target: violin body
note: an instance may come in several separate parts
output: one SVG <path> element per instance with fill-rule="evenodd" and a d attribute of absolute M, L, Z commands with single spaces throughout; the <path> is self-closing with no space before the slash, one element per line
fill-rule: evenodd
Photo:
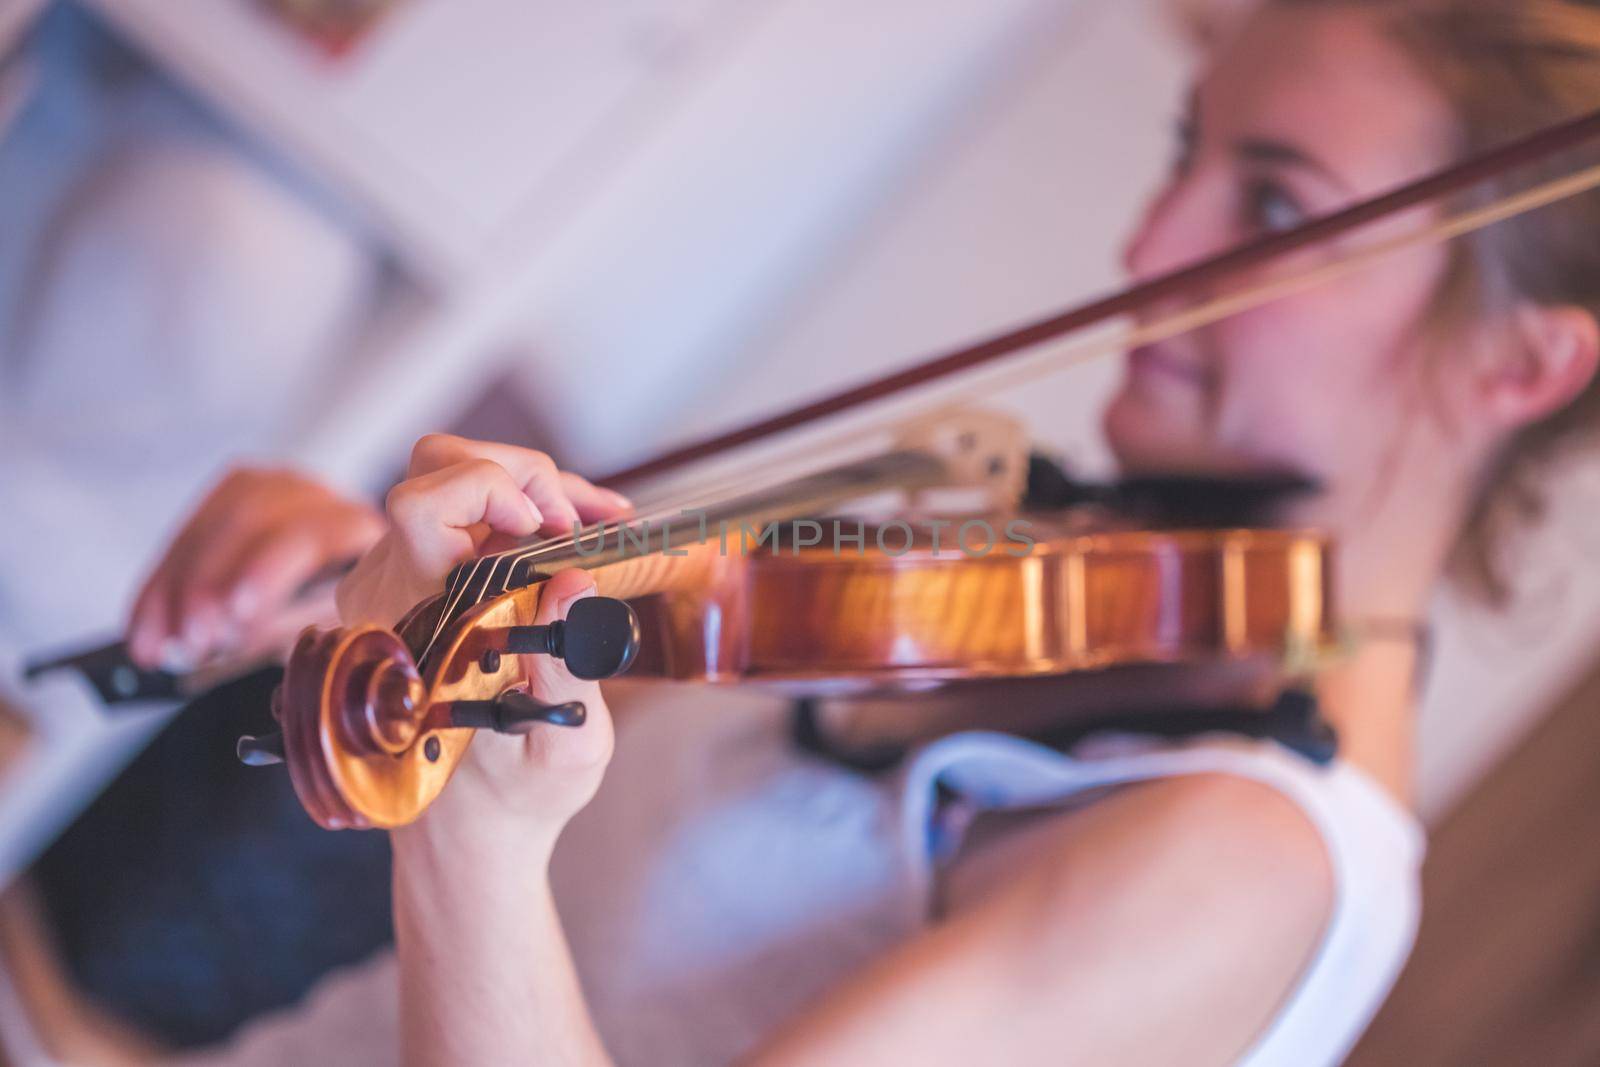
<path fill-rule="evenodd" d="M 1193 663 L 1252 657 L 1292 657 L 1327 647 L 1334 635 L 1331 547 L 1326 537 L 1313 532 L 1260 529 L 1156 530 L 1129 528 L 1097 513 L 1049 512 L 979 517 L 985 529 L 1027 531 L 1031 543 L 999 541 L 981 555 L 947 543 L 936 550 L 925 535 L 896 555 L 872 549 L 876 532 L 867 525 L 866 550 L 824 544 L 795 549 L 783 545 L 729 558 L 712 582 L 687 593 L 670 591 L 635 599 L 646 641 L 630 674 L 689 681 L 779 685 L 800 695 L 920 688 L 949 681 L 1035 678 L 1130 664 Z M 951 538 L 968 518 L 950 520 L 946 541 Z"/>

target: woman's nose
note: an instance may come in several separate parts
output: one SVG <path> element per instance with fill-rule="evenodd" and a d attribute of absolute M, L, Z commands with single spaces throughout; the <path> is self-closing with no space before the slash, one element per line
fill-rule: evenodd
<path fill-rule="evenodd" d="M 1211 224 L 1213 212 L 1205 210 L 1204 191 L 1188 182 L 1168 188 L 1150 204 L 1138 228 L 1123 248 L 1123 267 L 1134 281 L 1143 281 L 1166 274 L 1197 262 L 1225 247 L 1228 239 L 1220 227 Z"/>

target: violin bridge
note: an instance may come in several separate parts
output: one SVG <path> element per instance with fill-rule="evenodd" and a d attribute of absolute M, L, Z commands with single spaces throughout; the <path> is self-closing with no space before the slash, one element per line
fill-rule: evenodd
<path fill-rule="evenodd" d="M 953 408 L 902 423 L 896 435 L 898 446 L 937 456 L 945 468 L 946 479 L 937 489 L 977 490 L 989 510 L 1008 511 L 1017 507 L 1026 491 L 1029 449 L 1028 438 L 1019 419 L 998 412 L 980 408 Z M 916 491 L 913 502 L 921 502 L 928 490 Z"/>

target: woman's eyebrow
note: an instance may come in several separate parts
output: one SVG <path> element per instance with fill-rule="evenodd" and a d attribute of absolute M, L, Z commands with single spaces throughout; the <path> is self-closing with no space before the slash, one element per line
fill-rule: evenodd
<path fill-rule="evenodd" d="M 1354 189 L 1334 169 L 1303 150 L 1289 143 L 1263 138 L 1245 138 L 1236 142 L 1234 148 L 1236 156 L 1247 162 L 1310 170 L 1345 193 L 1352 193 Z"/>

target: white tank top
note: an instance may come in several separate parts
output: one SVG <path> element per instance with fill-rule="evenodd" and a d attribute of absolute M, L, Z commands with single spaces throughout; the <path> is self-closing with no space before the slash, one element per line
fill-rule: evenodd
<path fill-rule="evenodd" d="M 803 755 L 789 741 L 786 709 L 734 710 L 715 699 L 697 707 L 639 714 L 624 723 L 605 787 L 562 837 L 553 872 L 559 907 L 597 1025 L 620 1065 L 705 1067 L 731 1062 L 820 993 L 927 923 L 936 856 L 952 848 L 958 828 L 937 817 L 940 784 L 980 811 L 1070 802 L 1090 789 L 1196 773 L 1227 773 L 1277 788 L 1303 809 L 1325 838 L 1337 887 L 1334 911 L 1319 950 L 1277 1018 L 1239 1062 L 1253 1067 L 1315 1067 L 1340 1063 L 1381 1003 L 1408 954 L 1417 924 L 1423 836 L 1418 823 L 1357 769 L 1340 763 L 1322 769 L 1271 743 L 1216 737 L 1156 745 L 1112 737 L 1079 746 L 1070 756 L 1008 735 L 974 731 L 945 737 L 919 751 L 900 773 L 876 780 Z M 398 1062 L 395 964 L 389 954 L 325 979 L 300 1007 L 253 1023 L 227 1048 L 181 1062 L 232 1066 L 301 1063 L 385 1066 Z"/>

